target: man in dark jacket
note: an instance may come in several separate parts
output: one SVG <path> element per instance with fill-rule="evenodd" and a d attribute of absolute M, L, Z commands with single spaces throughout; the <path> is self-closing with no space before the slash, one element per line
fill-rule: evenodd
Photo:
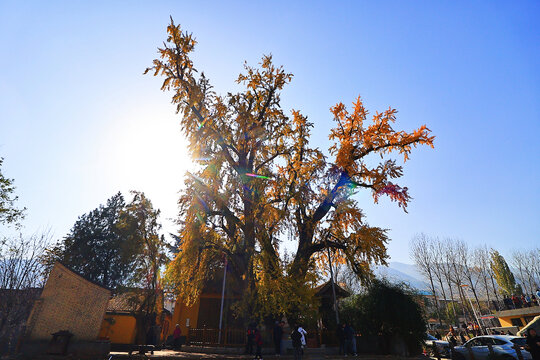
<path fill-rule="evenodd" d="M 349 324 L 347 323 L 344 328 L 344 333 L 347 345 L 345 351 L 347 352 L 344 354 L 350 353 L 354 355 L 356 355 L 356 349 L 355 332 L 354 328 Z"/>
<path fill-rule="evenodd" d="M 301 360 L 302 358 L 302 343 L 301 341 L 302 335 L 298 330 L 298 325 L 294 325 L 293 328 L 294 329 L 292 333 L 291 334 L 292 343 L 294 351 L 294 359 L 297 360 Z"/>
<path fill-rule="evenodd" d="M 247 335 L 246 350 L 246 354 L 253 354 L 254 336 L 255 335 L 254 326 L 253 324 L 250 324 L 248 327 L 246 335 Z"/>
<path fill-rule="evenodd" d="M 281 354 L 281 347 L 283 331 L 283 323 L 281 322 L 276 321 L 274 326 L 273 333 L 274 342 L 275 348 L 275 352 L 276 356 L 280 356 Z"/>
<path fill-rule="evenodd" d="M 254 340 L 256 347 L 256 351 L 255 358 L 253 359 L 258 359 L 262 360 L 262 344 L 263 346 L 262 336 L 257 326 L 254 330 Z"/>
<path fill-rule="evenodd" d="M 339 354 L 341 355 L 345 355 L 346 353 L 345 343 L 344 324 L 337 324 L 336 332 L 336 336 L 338 340 L 339 344 Z"/>

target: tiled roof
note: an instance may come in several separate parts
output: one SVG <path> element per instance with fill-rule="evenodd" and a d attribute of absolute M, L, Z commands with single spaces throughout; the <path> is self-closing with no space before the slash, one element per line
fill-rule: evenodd
<path fill-rule="evenodd" d="M 127 292 L 121 293 L 116 295 L 110 299 L 107 307 L 107 311 L 119 312 L 123 312 L 127 311 L 131 312 L 133 311 L 137 311 L 144 300 L 144 296 L 140 290 L 133 290 Z"/>

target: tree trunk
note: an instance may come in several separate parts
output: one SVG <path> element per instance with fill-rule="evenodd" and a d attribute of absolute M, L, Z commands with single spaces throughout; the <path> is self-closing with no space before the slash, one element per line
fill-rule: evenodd
<path fill-rule="evenodd" d="M 457 315 L 453 292 L 451 282 L 448 282 L 449 289 L 450 293 L 452 307 L 452 311 L 454 315 L 453 318 L 454 318 L 454 322 L 456 326 L 459 326 L 458 316 Z"/>
<path fill-rule="evenodd" d="M 439 304 L 437 298 L 433 280 L 433 275 L 432 277 L 431 271 L 428 271 L 429 278 L 431 287 L 433 294 L 437 312 L 439 323 L 442 327 L 441 313 L 440 312 Z"/>

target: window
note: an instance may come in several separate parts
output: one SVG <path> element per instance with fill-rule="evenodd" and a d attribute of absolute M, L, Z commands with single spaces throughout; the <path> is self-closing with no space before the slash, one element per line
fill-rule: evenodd
<path fill-rule="evenodd" d="M 511 322 L 513 326 L 522 327 L 523 325 L 521 318 L 513 318 L 512 317 Z"/>
<path fill-rule="evenodd" d="M 495 338 L 491 338 L 492 342 L 492 345 L 496 345 L 500 346 L 501 345 L 505 345 L 507 342 L 503 340 Z"/>
<path fill-rule="evenodd" d="M 510 340 L 511 342 L 520 346 L 525 346 L 526 344 L 526 338 L 514 338 Z"/>
<path fill-rule="evenodd" d="M 471 344 L 469 345 L 475 347 L 478 346 L 483 346 L 482 341 L 482 339 L 480 338 L 476 338 L 471 340 L 467 343 L 467 345 Z"/>

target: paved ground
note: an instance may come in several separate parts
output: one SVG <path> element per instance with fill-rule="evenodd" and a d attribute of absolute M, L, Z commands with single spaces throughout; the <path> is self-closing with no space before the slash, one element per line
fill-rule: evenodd
<path fill-rule="evenodd" d="M 153 355 L 147 354 L 146 356 L 134 354 L 130 356 L 126 353 L 111 353 L 112 358 L 109 360 L 132 359 L 157 359 L 161 360 L 188 359 L 219 359 L 228 360 L 253 359 L 253 355 L 240 355 L 218 354 L 212 354 L 184 352 L 178 352 L 170 350 L 155 351 Z M 315 360 L 360 359 L 387 360 L 410 359 L 426 360 L 430 358 L 422 356 L 407 358 L 385 355 L 362 355 L 355 357 L 350 356 L 348 357 L 334 355 L 314 354 L 306 354 L 303 358 L 303 360 Z M 289 355 L 278 357 L 274 355 L 266 355 L 262 357 L 266 360 L 290 360 L 295 358 L 293 356 Z"/>

